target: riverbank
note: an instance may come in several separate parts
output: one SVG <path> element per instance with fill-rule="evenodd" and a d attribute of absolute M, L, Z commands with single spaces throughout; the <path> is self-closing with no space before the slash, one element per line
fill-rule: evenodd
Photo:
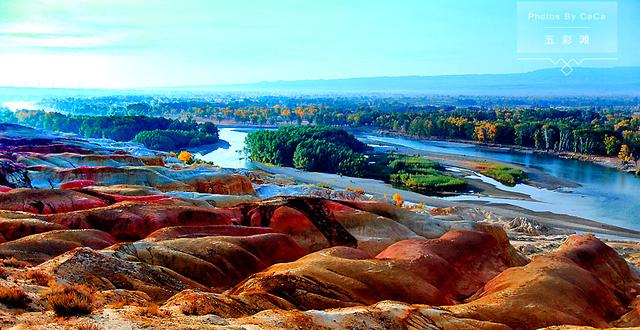
<path fill-rule="evenodd" d="M 415 149 L 398 144 L 385 142 L 393 148 L 381 147 L 375 147 L 373 151 L 388 152 L 393 152 L 402 154 L 417 155 L 437 161 L 443 165 L 461 168 L 471 171 L 477 172 L 477 167 L 483 163 L 491 163 L 504 165 L 519 169 L 523 171 L 527 174 L 527 178 L 526 182 L 534 187 L 552 190 L 560 188 L 575 188 L 580 185 L 575 182 L 561 179 L 544 172 L 544 171 L 533 168 L 521 166 L 512 163 L 497 161 L 499 160 L 464 155 L 460 155 L 441 153 Z M 366 143 L 374 145 L 375 141 L 364 139 Z"/>
<path fill-rule="evenodd" d="M 489 204 L 482 202 L 466 202 L 449 201 L 444 199 L 426 196 L 421 194 L 396 188 L 379 180 L 349 177 L 332 174 L 313 172 L 307 172 L 287 167 L 275 167 L 253 162 L 255 167 L 270 173 L 283 175 L 291 178 L 298 182 L 314 184 L 322 183 L 339 189 L 354 188 L 359 188 L 379 199 L 390 198 L 394 194 L 399 193 L 405 201 L 440 208 L 458 207 L 475 208 L 479 207 L 500 216 L 511 218 L 525 217 L 546 225 L 550 227 L 572 230 L 582 232 L 592 232 L 626 238 L 640 239 L 640 231 L 628 229 L 574 216 L 549 212 L 538 212 L 512 205 L 504 204 Z"/>
<path fill-rule="evenodd" d="M 418 141 L 437 141 L 461 143 L 485 147 L 503 151 L 542 154 L 562 158 L 579 160 L 630 173 L 637 173 L 640 169 L 639 167 L 633 164 L 623 164 L 621 160 L 616 157 L 609 157 L 603 156 L 582 154 L 573 152 L 562 152 L 546 151 L 523 147 L 510 145 L 492 144 L 460 139 L 426 138 L 404 133 L 381 130 L 377 128 L 361 127 L 348 127 L 339 127 L 352 132 L 369 132 L 382 135 L 394 136 L 406 138 Z M 276 129 L 282 126 L 296 125 L 298 124 L 255 124 L 228 122 L 215 122 L 218 126 L 227 128 L 248 129 Z"/>
<path fill-rule="evenodd" d="M 461 139 L 456 139 L 426 138 L 404 133 L 382 130 L 375 128 L 355 128 L 351 131 L 356 131 L 369 132 L 381 135 L 401 137 L 418 141 L 441 141 L 468 144 L 480 146 L 497 150 L 512 152 L 530 153 L 543 154 L 568 159 L 574 159 L 591 163 L 605 167 L 614 169 L 630 173 L 637 173 L 640 169 L 639 167 L 633 164 L 623 164 L 621 160 L 616 157 L 610 157 L 604 156 L 583 154 L 575 152 L 563 152 L 547 151 L 519 146 L 486 143 Z"/>

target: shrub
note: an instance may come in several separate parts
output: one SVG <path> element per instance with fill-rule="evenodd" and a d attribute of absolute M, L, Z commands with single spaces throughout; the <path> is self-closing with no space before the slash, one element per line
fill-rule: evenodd
<path fill-rule="evenodd" d="M 333 187 L 331 185 L 319 182 L 317 185 L 319 188 L 330 189 L 328 190 L 333 190 Z"/>
<path fill-rule="evenodd" d="M 400 194 L 396 193 L 392 197 L 398 207 L 402 207 L 404 203 L 404 201 Z"/>
<path fill-rule="evenodd" d="M 5 279 L 9 276 L 9 272 L 5 269 L 6 268 L 0 267 L 0 278 Z"/>
<path fill-rule="evenodd" d="M 192 155 L 190 152 L 186 151 L 181 151 L 177 158 L 181 161 L 186 164 L 189 164 L 192 160 Z"/>
<path fill-rule="evenodd" d="M 28 296 L 20 287 L 16 286 L 0 286 L 0 302 L 8 306 L 13 307 L 24 307 L 30 302 L 30 298 Z"/>
<path fill-rule="evenodd" d="M 49 274 L 41 270 L 37 270 L 31 269 L 26 272 L 26 276 L 27 278 L 32 280 L 35 284 L 43 286 L 46 286 L 47 284 L 52 278 Z"/>
<path fill-rule="evenodd" d="M 60 316 L 64 316 L 86 314 L 90 313 L 93 309 L 93 296 L 88 287 L 81 285 L 66 285 L 54 284 L 46 294 L 47 301 L 56 314 Z"/>

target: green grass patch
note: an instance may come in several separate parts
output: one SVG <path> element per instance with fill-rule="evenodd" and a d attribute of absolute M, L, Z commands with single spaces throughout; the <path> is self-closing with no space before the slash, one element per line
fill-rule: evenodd
<path fill-rule="evenodd" d="M 416 156 L 394 155 L 386 155 L 386 168 L 385 172 L 389 182 L 401 185 L 415 191 L 432 193 L 441 192 L 454 192 L 465 188 L 467 184 L 465 180 L 442 172 L 442 168 L 438 162 L 428 159 Z"/>
<path fill-rule="evenodd" d="M 526 173 L 522 170 L 504 165 L 488 163 L 484 163 L 476 167 L 476 168 L 480 173 L 484 175 L 494 179 L 504 184 L 509 186 L 513 186 L 520 181 L 526 179 Z"/>
<path fill-rule="evenodd" d="M 415 190 L 431 192 L 450 191 L 458 191 L 464 188 L 467 184 L 465 180 L 441 173 L 437 175 L 411 174 L 404 173 L 399 174 L 393 174 L 389 177 L 392 182 L 401 184 Z"/>

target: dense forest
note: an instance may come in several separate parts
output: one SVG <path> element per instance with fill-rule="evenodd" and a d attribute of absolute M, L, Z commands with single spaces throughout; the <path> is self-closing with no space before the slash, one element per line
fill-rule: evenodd
<path fill-rule="evenodd" d="M 199 124 L 192 120 L 184 121 L 157 117 L 137 116 L 83 116 L 69 115 L 53 112 L 23 110 L 16 112 L 4 111 L 0 112 L 0 122 L 12 122 L 55 131 L 75 133 L 90 138 L 106 138 L 118 141 L 129 141 L 133 140 L 144 145 L 149 148 L 166 151 L 176 151 L 186 148 L 218 142 L 218 129 L 216 125 L 210 122 Z"/>
<path fill-rule="evenodd" d="M 310 126 L 287 126 L 274 130 L 261 130 L 248 134 L 245 141 L 247 151 L 251 159 L 259 162 L 284 166 L 291 166 L 302 170 L 335 173 L 352 176 L 360 176 L 364 175 L 366 160 L 362 152 L 368 149 L 366 145 L 344 130 L 330 127 Z"/>

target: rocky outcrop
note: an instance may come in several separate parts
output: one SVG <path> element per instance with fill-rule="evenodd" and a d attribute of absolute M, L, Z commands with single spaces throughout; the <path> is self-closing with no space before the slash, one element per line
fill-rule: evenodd
<path fill-rule="evenodd" d="M 40 219 L 61 225 L 65 228 L 72 229 L 99 229 L 112 235 L 120 241 L 133 241 L 142 239 L 152 232 L 161 228 L 175 226 L 232 225 L 232 218 L 230 213 L 224 210 L 184 206 L 169 205 L 154 203 L 129 202 L 120 202 L 109 206 L 60 214 L 55 214 L 40 216 Z"/>
<path fill-rule="evenodd" d="M 155 242 L 140 242 L 115 245 L 107 250 L 120 259 L 162 266 L 172 270 L 208 287 L 215 288 L 220 290 L 229 288 L 253 274 L 275 263 L 293 261 L 304 255 L 304 251 L 286 235 L 270 233 L 243 237 L 216 236 L 196 238 L 186 238 Z"/>
<path fill-rule="evenodd" d="M 455 316 L 483 320 L 488 320 L 508 325 L 516 329 L 531 329 L 554 325 L 566 324 L 599 327 L 609 327 L 611 322 L 616 320 L 629 311 L 627 307 L 633 298 L 639 293 L 640 283 L 636 275 L 632 273 L 626 262 L 609 247 L 594 237 L 588 236 L 572 236 L 556 252 L 538 257 L 526 266 L 507 269 L 487 283 L 482 290 L 469 299 L 469 303 L 447 307 Z"/>
<path fill-rule="evenodd" d="M 114 185 L 142 185 L 156 188 L 162 191 L 189 191 L 205 193 L 239 195 L 250 195 L 255 193 L 249 179 L 243 176 L 233 174 L 220 170 L 203 167 L 175 170 L 159 166 L 125 166 L 121 167 L 105 166 L 82 166 L 77 168 L 61 169 L 52 172 L 48 171 L 31 175 L 40 179 L 35 182 L 43 182 L 45 177 L 54 177 L 55 181 L 61 183 L 78 180 L 91 180 L 101 185 L 107 186 Z"/>
<path fill-rule="evenodd" d="M 38 219 L 30 218 L 24 213 L 22 218 L 6 218 L 0 217 L 0 241 L 11 241 L 23 237 L 48 231 L 64 229 L 65 227 L 61 225 L 45 221 Z"/>
<path fill-rule="evenodd" d="M 299 309 L 320 309 L 372 304 L 384 300 L 394 300 L 412 303 L 419 303 L 440 305 L 456 303 L 473 294 L 492 278 L 507 268 L 516 266 L 508 253 L 493 236 L 482 232 L 453 231 L 438 239 L 401 241 L 389 247 L 374 258 L 361 250 L 345 247 L 335 247 L 308 255 L 294 262 L 275 265 L 253 276 L 232 290 L 230 294 L 245 295 L 268 293 L 286 300 Z"/>
<path fill-rule="evenodd" d="M 75 211 L 107 206 L 108 204 L 102 199 L 71 190 L 49 189 L 26 189 L 14 189 L 9 192 L 0 194 L 0 209 L 5 210 L 30 212 L 36 214 L 48 214 Z"/>
<path fill-rule="evenodd" d="M 145 263 L 128 261 L 100 252 L 85 248 L 78 248 L 39 265 L 35 269 L 46 272 L 67 283 L 88 285 L 102 290 L 123 289 L 143 292 L 149 295 L 153 300 L 162 301 L 185 289 L 197 289 L 201 291 L 208 291 L 209 289 L 165 267 Z"/>
<path fill-rule="evenodd" d="M 247 226 L 267 226 L 278 232 L 288 234 L 301 246 L 311 252 L 334 246 L 347 246 L 356 247 L 375 255 L 388 246 L 400 240 L 438 237 L 452 229 L 474 229 L 479 227 L 475 223 L 459 221 L 459 222 L 435 220 L 430 215 L 404 210 L 386 203 L 374 202 L 335 201 L 311 197 L 277 197 L 258 202 L 243 204 L 233 209 L 237 212 L 241 224 Z"/>
<path fill-rule="evenodd" d="M 110 235 L 102 231 L 89 229 L 83 230 L 55 230 L 28 236 L 8 242 L 0 244 L 0 258 L 8 258 L 13 257 L 20 260 L 38 264 L 78 247 L 88 247 L 94 249 L 102 249 L 107 247 L 116 243 L 116 240 Z"/>
<path fill-rule="evenodd" d="M 276 329 L 282 329 L 291 328 L 291 325 L 302 326 L 309 325 L 309 329 L 377 329 L 381 330 L 392 329 L 432 329 L 455 330 L 507 330 L 512 329 L 506 325 L 485 321 L 456 317 L 449 312 L 435 307 L 420 305 L 414 305 L 393 301 L 383 301 L 370 306 L 362 306 L 336 309 L 300 311 L 266 310 L 249 317 L 231 319 L 228 323 L 229 328 L 236 327 L 253 327 Z"/>
<path fill-rule="evenodd" d="M 155 231 L 147 236 L 143 241 L 154 242 L 182 238 L 192 238 L 212 236 L 248 236 L 262 234 L 271 233 L 273 229 L 266 227 L 250 227 L 231 225 L 214 225 L 212 226 L 179 226 L 163 228 Z"/>

